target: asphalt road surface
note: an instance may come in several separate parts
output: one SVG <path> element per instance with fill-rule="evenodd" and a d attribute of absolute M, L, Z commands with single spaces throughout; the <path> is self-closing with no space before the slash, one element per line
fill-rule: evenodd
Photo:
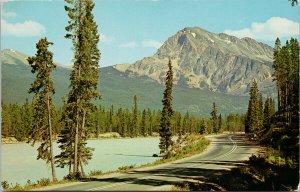
<path fill-rule="evenodd" d="M 93 181 L 79 182 L 61 185 L 47 187 L 43 190 L 61 190 L 66 191 L 70 190 L 91 191 L 107 191 L 124 190 L 130 191 L 137 190 L 141 191 L 154 190 L 170 190 L 172 185 L 177 182 L 192 179 L 204 179 L 221 173 L 224 169 L 228 169 L 242 163 L 257 151 L 257 146 L 246 144 L 243 140 L 244 134 L 238 135 L 219 135 L 206 137 L 212 141 L 205 152 L 195 156 L 183 159 L 170 163 L 160 165 L 153 167 L 139 169 L 126 173 L 117 174 L 96 178 Z"/>

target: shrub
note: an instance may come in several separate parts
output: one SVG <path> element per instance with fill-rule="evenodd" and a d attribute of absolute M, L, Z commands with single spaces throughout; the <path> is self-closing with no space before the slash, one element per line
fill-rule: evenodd
<path fill-rule="evenodd" d="M 36 182 L 38 183 L 37 184 L 41 186 L 48 186 L 50 183 L 51 182 L 49 178 L 42 178 Z"/>
<path fill-rule="evenodd" d="M 101 175 L 103 172 L 100 170 L 93 170 L 89 172 L 89 176 Z"/>
<path fill-rule="evenodd" d="M 123 166 L 118 168 L 118 170 L 123 171 L 125 171 L 131 169 L 135 167 L 135 165 L 131 165 L 129 166 Z"/>
<path fill-rule="evenodd" d="M 75 173 L 71 173 L 64 177 L 65 180 L 77 180 L 81 178 L 82 177 L 81 172 L 77 172 Z"/>
<path fill-rule="evenodd" d="M 35 183 L 32 183 L 30 179 L 28 179 L 26 183 L 26 186 L 30 186 Z"/>
<path fill-rule="evenodd" d="M 3 190 L 4 188 L 4 190 L 9 188 L 9 185 L 7 181 L 2 181 L 1 184 Z"/>

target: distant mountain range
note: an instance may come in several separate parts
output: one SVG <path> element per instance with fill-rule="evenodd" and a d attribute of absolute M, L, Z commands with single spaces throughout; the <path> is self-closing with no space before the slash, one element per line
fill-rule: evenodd
<path fill-rule="evenodd" d="M 195 27 L 193 28 L 184 28 L 168 39 L 157 51 L 153 56 L 144 58 L 131 65 L 116 65 L 115 68 L 120 71 L 129 74 L 137 76 L 147 76 L 159 83 L 163 84 L 165 73 L 167 67 L 168 57 L 172 60 L 175 79 L 175 84 L 192 88 L 196 88 L 234 95 L 248 95 L 253 79 L 257 80 L 261 91 L 266 95 L 271 95 L 275 93 L 275 85 L 272 79 L 273 70 L 272 67 L 272 47 L 249 38 L 239 38 L 222 33 L 218 34 L 212 33 L 200 28 Z"/>
<path fill-rule="evenodd" d="M 275 87 L 271 76 L 273 72 L 272 67 L 272 48 L 262 43 L 259 43 L 252 39 L 248 38 L 239 39 L 235 37 L 224 34 L 214 34 L 199 28 L 185 28 L 168 39 L 158 50 L 153 56 L 144 58 L 131 65 L 117 65 L 100 69 L 100 84 L 99 88 L 103 99 L 95 102 L 109 108 L 112 103 L 116 108 L 121 106 L 131 109 L 133 105 L 133 96 L 137 94 L 140 109 L 148 108 L 153 109 L 162 109 L 161 101 L 164 88 L 164 79 L 169 56 L 172 60 L 174 68 L 174 109 L 184 113 L 188 111 L 192 114 L 197 115 L 208 116 L 211 110 L 212 102 L 216 102 L 220 112 L 224 114 L 233 113 L 243 113 L 246 111 L 248 102 L 248 92 L 253 79 L 257 80 L 260 88 L 265 95 L 275 94 Z M 12 102 L 23 103 L 26 97 L 32 98 L 27 92 L 34 77 L 26 59 L 29 56 L 12 49 L 1 50 L 2 76 L 2 102 L 7 103 Z M 68 92 L 70 68 L 59 65 L 53 75 L 56 92 L 54 100 L 57 105 L 61 105 L 61 97 L 66 95 Z"/>

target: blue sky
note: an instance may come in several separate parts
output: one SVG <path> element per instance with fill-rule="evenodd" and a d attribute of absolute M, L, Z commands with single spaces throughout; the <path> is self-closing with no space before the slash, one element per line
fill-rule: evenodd
<path fill-rule="evenodd" d="M 273 39 L 278 36 L 285 39 L 299 34 L 299 6 L 292 7 L 287 0 L 167 0 L 96 0 L 94 12 L 95 18 L 98 25 L 101 36 L 99 46 L 102 54 L 100 63 L 101 67 L 122 63 L 131 63 L 144 57 L 149 56 L 155 53 L 157 48 L 169 37 L 173 35 L 179 30 L 185 27 L 192 27 L 197 26 L 216 33 L 225 32 L 240 37 L 248 36 L 273 46 Z M 61 64 L 70 65 L 73 54 L 71 50 L 71 42 L 64 38 L 65 32 L 64 28 L 68 20 L 64 7 L 65 3 L 61 0 L 54 0 L 34 1 L 28 0 L 18 1 L 2 0 L 1 9 L 1 49 L 12 48 L 27 54 L 32 55 L 36 53 L 35 46 L 36 42 L 42 37 L 46 37 L 55 44 L 50 48 L 54 55 L 54 60 Z"/>

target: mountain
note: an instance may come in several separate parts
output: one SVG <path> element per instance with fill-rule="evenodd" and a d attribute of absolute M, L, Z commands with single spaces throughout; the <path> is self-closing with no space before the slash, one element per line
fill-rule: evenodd
<path fill-rule="evenodd" d="M 99 86 L 102 96 L 102 100 L 96 102 L 97 106 L 99 103 L 107 108 L 113 104 L 116 108 L 120 106 L 127 107 L 131 110 L 133 105 L 133 96 L 137 94 L 138 98 L 139 109 L 143 109 L 147 108 L 154 109 L 162 109 L 161 99 L 162 100 L 164 85 L 159 84 L 158 82 L 146 76 L 131 76 L 117 70 L 113 67 L 100 68 L 100 77 Z M 212 102 L 216 102 L 217 105 L 220 112 L 224 114 L 233 113 L 243 113 L 246 111 L 249 97 L 243 96 L 235 96 L 198 89 L 175 85 L 173 94 L 174 100 L 173 106 L 175 110 L 185 113 L 187 111 L 195 115 L 209 116 L 211 110 Z M 34 75 L 31 73 L 31 69 L 26 60 L 28 56 L 13 49 L 7 49 L 0 52 L 2 69 L 2 102 L 7 103 L 23 103 L 27 96 L 30 100 L 33 96 L 28 94 L 28 90 L 34 79 Z M 58 65 L 52 76 L 54 82 L 56 93 L 54 96 L 54 101 L 57 106 L 61 106 L 62 104 L 61 97 L 66 95 L 68 92 L 70 68 Z"/>
<path fill-rule="evenodd" d="M 248 95 L 253 79 L 258 80 L 258 86 L 264 95 L 270 95 L 275 94 L 275 85 L 272 79 L 273 70 L 272 67 L 272 47 L 249 38 L 239 38 L 222 33 L 218 34 L 212 33 L 200 28 L 195 27 L 193 28 L 184 28 L 168 39 L 157 51 L 153 56 L 144 58 L 131 65 L 116 65 L 115 68 L 119 71 L 124 72 L 129 75 L 140 76 L 146 76 L 163 85 L 165 74 L 167 68 L 168 58 L 171 58 L 174 72 L 174 83 L 183 87 L 196 88 L 234 95 Z"/>

